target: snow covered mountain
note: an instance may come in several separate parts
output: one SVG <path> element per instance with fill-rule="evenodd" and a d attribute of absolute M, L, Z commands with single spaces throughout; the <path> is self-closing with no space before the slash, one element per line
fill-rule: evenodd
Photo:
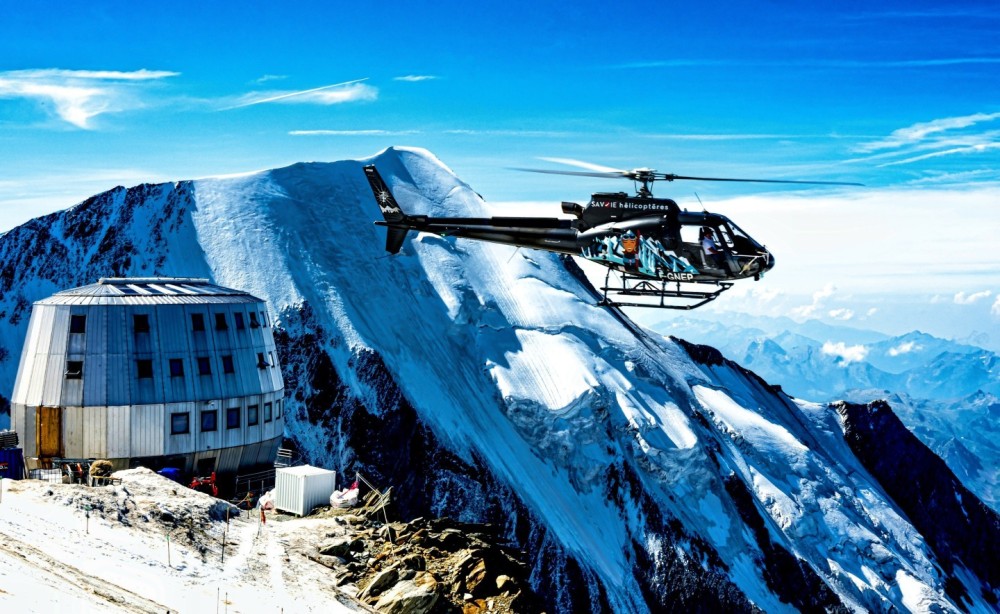
<path fill-rule="evenodd" d="M 369 160 L 302 164 L 243 176 L 114 189 L 63 212 L 35 220 L 0 236 L 0 393 L 10 392 L 32 300 L 106 276 L 149 275 L 204 276 L 265 298 L 274 312 L 287 390 L 288 434 L 308 461 L 349 474 L 361 469 L 392 490 L 402 516 L 433 514 L 496 524 L 536 562 L 530 579 L 552 611 L 751 611 L 924 609 L 990 611 L 1000 599 L 1000 577 L 991 554 L 1000 543 L 1000 520 L 898 422 L 885 404 L 827 406 L 794 401 L 712 349 L 648 334 L 599 306 L 573 263 L 548 254 L 425 235 L 409 238 L 398 257 L 384 256 L 384 231 L 371 225 L 380 215 L 360 167 L 374 161 L 404 208 L 420 215 L 487 215 L 487 207 L 475 193 L 426 150 L 390 149 Z"/>
<path fill-rule="evenodd" d="M 969 488 L 993 508 L 1000 509 L 1000 367 L 1000 356 L 981 348 L 916 332 L 893 337 L 874 332 L 810 321 L 800 324 L 786 318 L 747 317 L 728 322 L 684 316 L 664 320 L 654 326 L 657 331 L 717 347 L 722 353 L 796 397 L 818 401 L 846 400 L 863 403 L 879 399 L 888 400 L 905 425 L 942 458 Z"/>

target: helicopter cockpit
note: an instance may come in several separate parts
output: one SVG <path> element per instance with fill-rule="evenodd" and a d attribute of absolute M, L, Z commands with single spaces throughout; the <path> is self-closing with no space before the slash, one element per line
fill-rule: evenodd
<path fill-rule="evenodd" d="M 758 277 L 774 266 L 774 258 L 767 250 L 729 219 L 722 215 L 709 213 L 693 213 L 684 211 L 681 215 L 681 241 L 676 251 L 707 276 L 730 278 Z M 702 239 L 707 235 L 718 249 L 718 258 L 709 258 Z"/>

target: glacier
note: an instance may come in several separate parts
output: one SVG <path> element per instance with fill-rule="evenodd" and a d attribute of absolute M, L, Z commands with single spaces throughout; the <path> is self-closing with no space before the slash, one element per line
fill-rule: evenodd
<path fill-rule="evenodd" d="M 12 388 L 31 301 L 108 276 L 202 276 L 266 299 L 274 317 L 287 389 L 287 435 L 304 459 L 348 476 L 360 470 L 396 492 L 400 515 L 444 515 L 496 524 L 534 560 L 532 583 L 554 611 L 644 612 L 678 608 L 707 611 L 888 610 L 991 611 L 998 603 L 1000 580 L 987 553 L 963 541 L 976 534 L 981 544 L 1000 544 L 1000 520 L 940 466 L 933 469 L 941 490 L 912 500 L 895 494 L 881 480 L 906 480 L 908 466 L 881 478 L 880 454 L 918 454 L 920 443 L 895 432 L 893 450 L 878 450 L 880 421 L 865 421 L 883 406 L 830 406 L 794 400 L 711 349 L 647 333 L 616 312 L 595 305 L 594 294 L 570 258 L 430 235 L 410 236 L 397 257 L 384 254 L 384 231 L 371 223 L 380 217 L 361 168 L 374 162 L 402 205 L 418 215 L 489 216 L 488 205 L 429 151 L 392 147 L 368 159 L 304 164 L 243 175 L 109 190 L 63 212 L 33 220 L 0 236 L 0 395 Z M 939 531 L 915 513 L 945 492 L 964 503 L 941 522 L 965 524 L 967 533 Z"/>

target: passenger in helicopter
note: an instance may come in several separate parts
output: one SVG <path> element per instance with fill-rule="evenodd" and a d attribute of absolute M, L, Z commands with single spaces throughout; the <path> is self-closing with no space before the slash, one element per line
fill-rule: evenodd
<path fill-rule="evenodd" d="M 716 242 L 714 238 L 714 234 L 712 229 L 708 227 L 702 227 L 699 238 L 707 261 L 719 269 L 725 270 L 725 254 Z"/>

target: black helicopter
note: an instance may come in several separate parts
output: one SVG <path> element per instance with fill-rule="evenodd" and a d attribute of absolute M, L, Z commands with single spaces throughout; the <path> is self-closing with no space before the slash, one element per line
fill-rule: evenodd
<path fill-rule="evenodd" d="M 741 278 L 759 279 L 776 264 L 772 254 L 724 215 L 683 210 L 672 199 L 654 198 L 650 188 L 655 181 L 689 180 L 818 185 L 860 185 L 855 183 L 682 176 L 648 169 L 621 170 L 571 161 L 557 160 L 586 167 L 588 171 L 568 171 L 537 169 L 514 169 L 532 172 L 634 180 L 638 191 L 634 197 L 624 193 L 594 193 L 586 206 L 563 201 L 562 211 L 576 219 L 529 217 L 495 217 L 485 218 L 435 217 L 405 214 L 373 164 L 363 167 L 385 220 L 374 223 L 387 228 L 386 251 L 397 254 L 408 230 L 474 239 L 579 256 L 608 268 L 601 305 L 693 309 L 712 301 Z M 618 273 L 620 284 L 610 285 L 612 270 Z M 641 303 L 634 297 L 647 297 Z"/>

